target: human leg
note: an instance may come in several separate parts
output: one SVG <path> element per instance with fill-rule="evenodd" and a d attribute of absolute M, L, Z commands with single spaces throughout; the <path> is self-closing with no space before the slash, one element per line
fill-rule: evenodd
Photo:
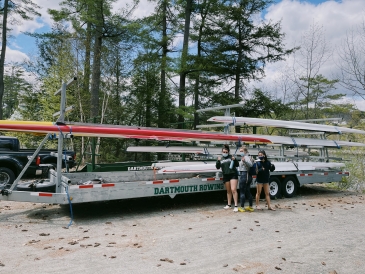
<path fill-rule="evenodd" d="M 253 198 L 251 192 L 251 187 L 252 177 L 246 177 L 249 179 L 246 181 L 245 188 L 245 197 L 248 199 L 249 203 L 249 207 L 251 207 L 252 209 L 253 203 Z"/>
<path fill-rule="evenodd" d="M 263 187 L 264 187 L 265 197 L 266 200 L 268 205 L 268 209 L 271 210 L 275 211 L 275 209 L 271 207 L 270 198 L 269 189 L 270 191 L 269 184 L 270 183 L 265 183 Z"/>
<path fill-rule="evenodd" d="M 240 197 L 240 204 L 243 209 L 244 207 L 245 200 L 246 188 L 246 181 L 247 177 L 244 171 L 240 177 L 239 181 Z"/>
<path fill-rule="evenodd" d="M 232 195 L 230 181 L 227 181 L 224 183 L 227 191 L 227 205 L 230 206 L 231 206 Z"/>
<path fill-rule="evenodd" d="M 235 207 L 237 207 L 238 201 L 238 197 L 237 188 L 238 180 L 236 179 L 231 179 L 230 181 L 231 191 L 233 196 L 234 202 Z"/>
<path fill-rule="evenodd" d="M 262 183 L 257 183 L 256 189 L 257 187 L 256 196 L 256 207 L 258 210 L 262 210 L 262 209 L 259 205 L 259 200 L 263 185 Z"/>

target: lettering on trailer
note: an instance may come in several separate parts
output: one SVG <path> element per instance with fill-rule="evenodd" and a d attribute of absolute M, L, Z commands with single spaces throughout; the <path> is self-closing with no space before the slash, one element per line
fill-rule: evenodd
<path fill-rule="evenodd" d="M 149 166 L 130 166 L 132 167 L 128 167 L 128 171 L 132 171 L 147 170 L 153 170 L 153 167 Z"/>
<path fill-rule="evenodd" d="M 196 185 L 182 186 L 173 186 L 157 188 L 154 188 L 154 195 L 169 194 L 187 193 L 198 192 L 209 191 L 218 190 L 222 190 L 224 189 L 224 185 L 222 183 L 219 183 L 215 184 Z"/>

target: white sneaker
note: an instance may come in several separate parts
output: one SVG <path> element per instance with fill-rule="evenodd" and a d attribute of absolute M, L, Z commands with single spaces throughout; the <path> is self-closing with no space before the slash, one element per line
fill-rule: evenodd
<path fill-rule="evenodd" d="M 229 205 L 227 205 L 223 208 L 226 209 L 230 209 L 232 207 Z"/>
<path fill-rule="evenodd" d="M 233 210 L 233 212 L 238 212 L 238 207 L 236 205 Z"/>

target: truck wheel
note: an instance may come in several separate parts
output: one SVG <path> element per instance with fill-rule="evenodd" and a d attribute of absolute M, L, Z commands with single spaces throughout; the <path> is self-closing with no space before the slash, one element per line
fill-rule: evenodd
<path fill-rule="evenodd" d="M 6 185 L 10 185 L 14 182 L 15 178 L 14 172 L 10 169 L 9 168 L 1 167 L 0 170 L 0 185 L 4 186 Z"/>
<path fill-rule="evenodd" d="M 295 179 L 294 178 L 289 176 L 283 182 L 283 193 L 285 197 L 289 198 L 294 197 L 297 191 L 298 185 Z"/>
<path fill-rule="evenodd" d="M 269 179 L 271 180 L 270 181 L 269 186 L 270 199 L 274 199 L 281 198 L 281 184 L 278 178 L 273 177 Z"/>

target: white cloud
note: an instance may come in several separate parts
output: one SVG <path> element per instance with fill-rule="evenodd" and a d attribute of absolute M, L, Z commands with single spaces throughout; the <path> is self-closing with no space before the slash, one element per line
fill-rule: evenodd
<path fill-rule="evenodd" d="M 33 3 L 37 4 L 40 8 L 36 10 L 42 15 L 39 17 L 34 17 L 33 20 L 24 21 L 16 17 L 21 23 L 17 25 L 12 26 L 12 30 L 11 34 L 15 36 L 19 35 L 22 32 L 30 32 L 32 33 L 45 26 L 50 26 L 54 23 L 53 22 L 50 16 L 47 11 L 50 8 L 55 9 L 59 8 L 59 4 L 62 0 L 51 0 L 53 1 L 45 0 L 33 0 Z"/>
<path fill-rule="evenodd" d="M 325 38 L 328 45 L 331 56 L 326 63 L 322 65 L 320 73 L 333 80 L 334 75 L 338 75 L 338 67 L 336 66 L 338 58 L 335 49 L 339 47 L 348 33 L 357 28 L 365 21 L 365 0 L 359 0 L 326 1 L 319 4 L 314 4 L 304 1 L 288 0 L 284 0 L 276 4 L 270 6 L 265 16 L 265 20 L 271 20 L 275 22 L 282 20 L 282 30 L 285 34 L 285 43 L 288 48 L 300 45 L 301 38 L 304 33 L 309 31 L 311 25 L 316 24 L 323 27 Z M 285 61 L 267 65 L 266 72 L 267 77 L 263 81 L 263 85 L 275 88 L 274 82 L 281 76 L 283 68 L 293 66 L 293 55 Z M 363 110 L 365 110 L 365 103 L 356 100 L 356 105 Z M 345 92 L 345 90 L 336 90 L 340 92 Z"/>
<path fill-rule="evenodd" d="M 355 98 L 350 98 L 350 103 L 354 104 L 359 110 L 364 111 L 365 111 L 365 100 L 361 100 L 363 99 L 356 97 L 358 98 L 353 97 Z"/>
<path fill-rule="evenodd" d="M 58 9 L 60 8 L 59 3 L 62 1 L 60 0 L 51 0 L 53 1 L 45 0 L 33 0 L 33 2 L 37 4 L 40 8 L 39 13 L 41 13 L 41 20 L 46 24 L 50 26 L 54 23 L 53 22 L 50 16 L 47 11 L 49 9 Z"/>
<path fill-rule="evenodd" d="M 140 1 L 137 7 L 133 12 L 133 17 L 136 18 L 142 18 L 147 16 L 154 12 L 154 9 L 156 5 L 156 3 L 152 1 L 143 0 L 141 1 Z M 114 5 L 113 6 L 114 12 L 121 9 L 125 9 L 129 10 L 132 6 L 133 2 L 132 0 L 119 0 L 112 4 Z M 130 8 L 127 8 L 127 4 L 128 6 Z"/>
<path fill-rule="evenodd" d="M 8 47 L 6 49 L 6 58 L 5 62 L 8 63 L 14 63 L 18 62 L 20 63 L 24 61 L 25 60 L 29 60 L 29 57 L 24 53 L 18 50 L 14 50 Z"/>
<path fill-rule="evenodd" d="M 28 32 L 32 33 L 41 28 L 45 25 L 36 19 L 27 21 L 22 21 L 19 16 L 14 16 L 16 19 L 17 20 L 21 22 L 20 24 L 12 25 L 11 28 L 10 34 L 13 36 L 17 36 L 23 32 Z"/>
<path fill-rule="evenodd" d="M 271 19 L 275 21 L 282 20 L 282 27 L 287 36 L 287 41 L 292 42 L 299 41 L 302 32 L 308 30 L 310 25 L 314 22 L 317 22 L 326 29 L 326 35 L 329 40 L 333 42 L 339 41 L 344 34 L 355 25 L 362 23 L 365 13 L 365 1 L 361 0 L 344 0 L 341 2 L 327 1 L 317 5 L 306 2 L 302 2 L 289 0 L 283 0 L 283 1 L 270 7 L 264 19 Z"/>

